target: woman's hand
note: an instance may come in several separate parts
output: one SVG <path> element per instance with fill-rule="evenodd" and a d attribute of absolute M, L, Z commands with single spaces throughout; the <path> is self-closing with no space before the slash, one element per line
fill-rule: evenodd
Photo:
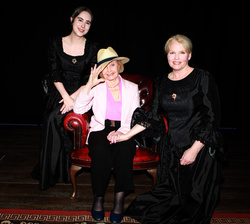
<path fill-rule="evenodd" d="M 136 124 L 128 133 L 124 134 L 123 133 L 118 131 L 117 132 L 113 131 L 108 134 L 107 138 L 110 142 L 110 144 L 118 142 L 126 141 L 128 140 L 137 134 L 145 130 L 146 128 L 138 124 Z"/>
<path fill-rule="evenodd" d="M 111 144 L 119 142 L 128 140 L 127 136 L 121 132 L 117 131 L 113 131 L 111 132 L 110 132 L 108 136 L 107 135 L 107 139 L 110 141 L 110 145 Z"/>
<path fill-rule="evenodd" d="M 204 144 L 199 141 L 195 141 L 193 145 L 188 149 L 184 152 L 182 158 L 180 160 L 180 164 L 183 165 L 189 165 L 195 162 L 197 156 L 201 149 L 203 148 Z"/>
<path fill-rule="evenodd" d="M 98 76 L 100 73 L 102 69 L 102 66 L 97 67 L 96 63 L 94 67 L 95 68 L 91 68 L 91 72 L 89 78 L 89 79 L 84 89 L 87 94 L 90 92 L 91 88 L 99 84 L 100 83 L 105 81 L 105 79 L 101 78 L 99 80 Z"/>
<path fill-rule="evenodd" d="M 58 103 L 63 103 L 63 105 L 60 110 L 62 115 L 63 114 L 64 114 L 72 110 L 73 109 L 74 99 L 70 96 L 68 96 L 64 98 Z"/>
<path fill-rule="evenodd" d="M 98 76 L 100 73 L 103 67 L 102 65 L 98 67 L 97 67 L 96 63 L 94 67 L 95 68 L 91 68 L 91 72 L 89 78 L 89 80 L 87 81 L 91 82 L 92 86 L 94 86 L 100 83 L 100 82 L 104 82 L 106 80 L 102 78 L 99 79 Z"/>
<path fill-rule="evenodd" d="M 182 158 L 180 160 L 180 164 L 183 165 L 188 165 L 192 164 L 195 160 L 198 154 L 195 150 L 192 150 L 192 148 L 190 148 L 186 150 L 183 154 Z"/>

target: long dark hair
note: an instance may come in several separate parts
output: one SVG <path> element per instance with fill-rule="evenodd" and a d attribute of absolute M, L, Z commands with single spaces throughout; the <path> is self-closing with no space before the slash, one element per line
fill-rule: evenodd
<path fill-rule="evenodd" d="M 74 11 L 71 16 L 72 18 L 72 23 L 71 21 L 72 25 L 75 19 L 80 13 L 84 11 L 88 12 L 91 16 L 91 23 L 93 20 L 93 14 L 89 8 L 84 6 L 81 6 L 77 7 Z"/>

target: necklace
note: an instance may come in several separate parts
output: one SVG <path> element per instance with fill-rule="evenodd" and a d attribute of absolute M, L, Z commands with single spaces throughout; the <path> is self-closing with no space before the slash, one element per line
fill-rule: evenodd
<path fill-rule="evenodd" d="M 120 79 L 118 83 L 118 84 L 114 86 L 112 86 L 112 87 L 107 85 L 108 87 L 108 88 L 112 89 L 117 87 L 120 83 Z"/>
<path fill-rule="evenodd" d="M 173 72 L 171 72 L 168 77 L 170 78 L 168 79 L 175 81 L 179 81 L 185 78 L 190 74 L 188 73 L 179 78 L 176 78 L 176 74 L 175 76 Z M 172 78 L 169 77 L 173 76 L 172 77 Z"/>
<path fill-rule="evenodd" d="M 184 74 L 185 75 L 183 75 L 180 77 L 176 78 L 176 74 L 172 71 L 173 72 L 169 73 L 168 78 L 171 80 L 175 81 L 179 81 L 185 78 L 190 74 L 191 74 L 194 69 L 195 68 L 189 67 Z M 171 77 L 172 75 L 172 79 Z"/>
<path fill-rule="evenodd" d="M 118 86 L 120 84 L 118 83 L 119 84 L 113 87 L 108 87 L 109 91 L 110 92 L 112 96 L 115 101 L 120 101 L 120 90 L 116 89 L 118 90 L 114 90 L 114 88 Z"/>
<path fill-rule="evenodd" d="M 117 99 L 116 97 L 115 101 L 120 101 L 120 90 L 117 95 Z"/>

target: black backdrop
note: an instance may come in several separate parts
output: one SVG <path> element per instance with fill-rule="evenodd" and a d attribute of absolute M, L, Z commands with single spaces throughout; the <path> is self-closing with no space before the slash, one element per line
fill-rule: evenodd
<path fill-rule="evenodd" d="M 189 36 L 194 44 L 193 55 L 189 65 L 209 70 L 214 76 L 219 88 L 222 107 L 222 127 L 231 127 L 242 128 L 246 127 L 249 120 L 246 107 L 249 100 L 248 82 L 249 70 L 249 22 L 248 13 L 240 1 L 223 3 L 218 1 L 154 1 L 148 3 L 119 1 L 59 1 L 33 1 L 28 3 L 23 1 L 7 2 L 2 8 L 5 16 L 1 19 L 4 43 L 2 42 L 3 56 L 3 69 L 1 73 L 1 110 L 0 123 L 41 123 L 43 108 L 43 94 L 40 81 L 47 71 L 47 53 L 48 41 L 51 36 L 66 35 L 70 32 L 69 17 L 76 6 L 83 5 L 90 7 L 94 14 L 93 24 L 87 38 L 93 39 L 102 47 L 112 46 L 120 56 L 129 56 L 131 60 L 125 67 L 125 72 L 129 73 L 155 77 L 170 72 L 163 49 L 166 40 L 172 35 L 179 33 Z"/>

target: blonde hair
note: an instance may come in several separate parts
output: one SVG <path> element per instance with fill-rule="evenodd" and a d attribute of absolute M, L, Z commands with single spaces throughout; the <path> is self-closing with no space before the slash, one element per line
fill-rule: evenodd
<path fill-rule="evenodd" d="M 120 61 L 119 60 L 117 61 L 120 68 L 119 71 L 119 73 L 122 73 L 124 70 L 124 64 Z"/>
<path fill-rule="evenodd" d="M 166 43 L 164 47 L 165 52 L 168 53 L 169 51 L 170 44 L 174 41 L 176 41 L 182 44 L 185 49 L 187 53 L 192 53 L 192 47 L 193 49 L 192 42 L 188 37 L 184 36 L 186 35 L 176 34 L 178 35 L 175 35 L 169 38 Z"/>

